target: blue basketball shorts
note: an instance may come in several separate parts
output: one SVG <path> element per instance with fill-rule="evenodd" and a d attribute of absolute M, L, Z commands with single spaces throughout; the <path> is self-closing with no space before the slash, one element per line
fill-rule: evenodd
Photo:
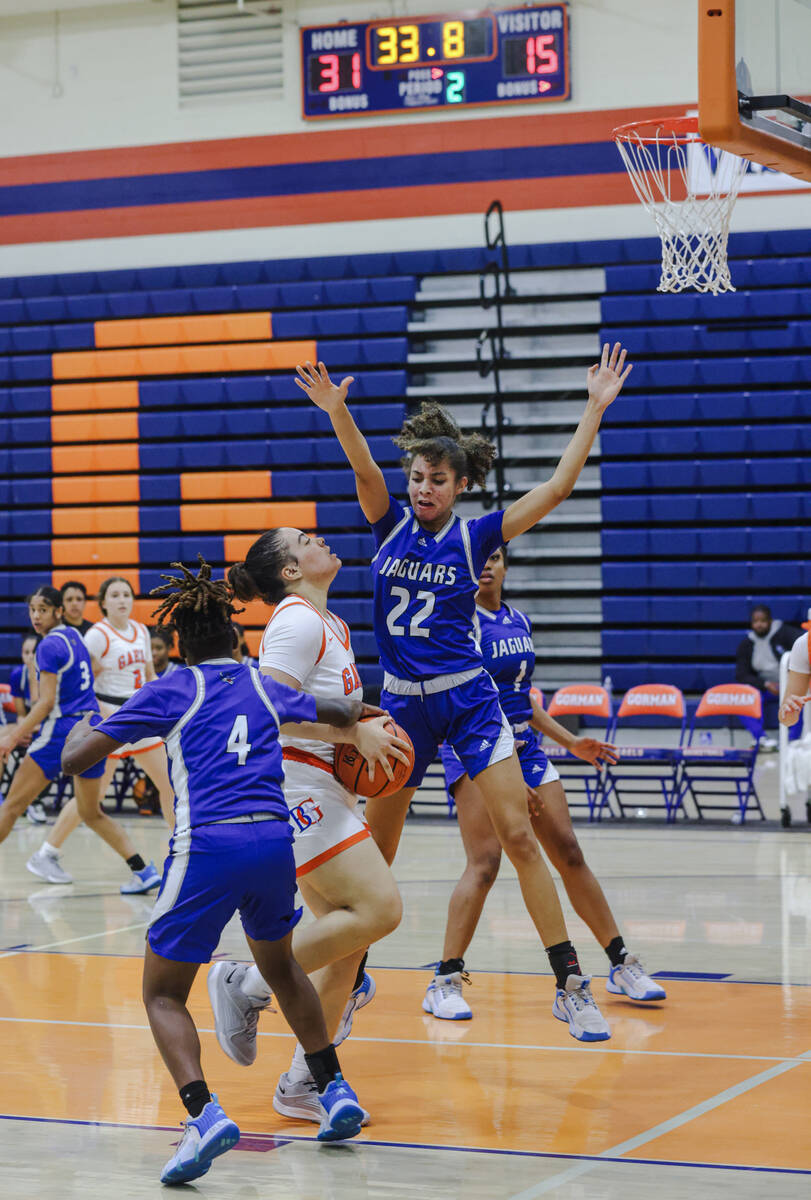
<path fill-rule="evenodd" d="M 82 714 L 56 718 L 48 718 L 44 721 L 39 733 L 28 749 L 28 756 L 32 758 L 49 780 L 55 780 L 62 774 L 61 765 L 62 751 L 69 732 L 82 718 Z M 98 778 L 103 775 L 106 763 L 106 758 L 80 774 L 80 778 Z"/>
<path fill-rule="evenodd" d="M 295 906 L 296 883 L 292 828 L 282 819 L 201 825 L 192 829 L 190 837 L 173 838 L 147 935 L 152 951 L 168 960 L 198 963 L 208 962 L 216 949 L 222 932 L 237 910 L 245 932 L 252 940 L 274 942 L 286 936 L 300 920 L 302 909 Z"/>
<path fill-rule="evenodd" d="M 542 749 L 533 729 L 514 734 L 516 747 L 525 782 L 531 787 L 535 787 L 558 780 L 559 774 Z M 446 790 L 449 800 L 454 801 L 454 789 L 459 780 L 467 773 L 460 760 L 451 747 L 445 744 L 440 747 L 440 757 L 444 769 Z"/>
<path fill-rule="evenodd" d="M 479 675 L 456 687 L 424 695 L 399 695 L 383 689 L 380 703 L 406 731 L 414 744 L 415 758 L 413 770 L 405 786 L 418 787 L 422 781 L 428 766 L 436 757 L 439 745 L 444 742 L 452 747 L 468 775 L 473 778 L 488 767 L 511 756 L 514 744 L 512 730 L 500 706 L 497 688 L 488 674 L 482 670 Z"/>

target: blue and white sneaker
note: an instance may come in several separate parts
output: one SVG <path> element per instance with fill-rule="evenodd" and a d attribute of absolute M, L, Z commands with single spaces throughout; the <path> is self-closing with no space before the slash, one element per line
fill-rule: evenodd
<path fill-rule="evenodd" d="M 160 885 L 161 877 L 154 864 L 151 862 L 139 871 L 133 872 L 131 880 L 120 887 L 120 893 L 125 895 L 130 894 L 140 894 L 148 892 Z"/>
<path fill-rule="evenodd" d="M 591 994 L 589 977 L 582 977 L 573 974 L 567 977 L 565 989 L 557 988 L 552 1014 L 558 1019 L 568 1023 L 570 1034 L 577 1040 L 591 1042 L 606 1040 L 611 1037 L 610 1028 L 598 1008 Z"/>
<path fill-rule="evenodd" d="M 365 1112 L 358 1102 L 356 1094 L 339 1073 L 335 1078 L 318 1097 L 322 1112 L 321 1124 L 316 1139 L 320 1141 L 335 1141 L 348 1139 L 360 1133 Z"/>
<path fill-rule="evenodd" d="M 621 965 L 611 967 L 605 989 L 610 993 L 625 996 L 636 1002 L 654 1002 L 666 999 L 666 992 L 659 984 L 646 974 L 639 959 L 632 954 L 628 954 Z"/>
<path fill-rule="evenodd" d="M 462 992 L 462 982 L 470 983 L 470 977 L 466 971 L 457 971 L 446 975 L 436 974 L 428 985 L 422 1005 L 423 1011 L 443 1020 L 468 1020 L 472 1018 L 472 1010 L 464 998 Z"/>
<path fill-rule="evenodd" d="M 351 993 L 341 1019 L 341 1022 L 333 1042 L 334 1047 L 340 1045 L 350 1034 L 355 1013 L 373 1000 L 376 993 L 376 985 L 374 979 L 365 971 L 360 985 Z"/>
<path fill-rule="evenodd" d="M 218 1102 L 216 1095 L 212 1097 L 198 1117 L 187 1119 L 184 1135 L 173 1156 L 164 1167 L 160 1177 L 162 1184 L 173 1185 L 185 1183 L 204 1175 L 210 1168 L 213 1159 L 230 1149 L 239 1141 L 240 1133 L 239 1128 L 226 1114 Z"/>

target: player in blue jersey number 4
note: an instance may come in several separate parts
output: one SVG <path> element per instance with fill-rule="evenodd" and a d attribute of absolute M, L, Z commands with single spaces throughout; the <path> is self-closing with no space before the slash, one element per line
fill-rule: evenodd
<path fill-rule="evenodd" d="M 555 886 L 530 823 L 525 786 L 510 726 L 500 706 L 497 689 L 486 672 L 474 628 L 475 598 L 480 572 L 492 551 L 530 529 L 569 495 L 589 454 L 606 408 L 614 401 L 630 371 L 622 346 L 604 347 L 601 358 L 587 373 L 588 400 L 577 428 L 552 476 L 506 508 L 475 519 L 461 519 L 453 510 L 461 492 L 484 483 L 496 449 L 480 435 L 463 437 L 453 418 L 433 403 L 405 422 L 395 442 L 405 453 L 409 508 L 390 495 L 382 472 L 348 410 L 346 399 L 351 377 L 334 386 L 323 363 L 297 368 L 299 386 L 327 415 L 354 472 L 359 503 L 373 530 L 378 549 L 372 561 L 375 633 L 385 674 L 381 703 L 409 734 L 416 750 L 414 769 L 404 789 L 391 796 L 367 801 L 366 816 L 376 841 L 390 863 L 394 859 L 410 801 L 443 740 L 453 748 L 469 777 L 477 782 L 500 843 L 516 869 L 524 901 L 545 948 L 557 982 L 553 1013 L 568 1022 L 571 1034 L 580 1041 L 606 1040 L 611 1032 L 593 998 L 568 935 Z"/>
<path fill-rule="evenodd" d="M 189 1114 L 183 1139 L 160 1177 L 165 1184 L 181 1184 L 207 1173 L 213 1159 L 236 1143 L 240 1132 L 205 1084 L 198 1034 L 185 1002 L 200 965 L 209 961 L 229 920 L 238 910 L 252 955 L 304 1050 L 321 1101 L 320 1141 L 341 1140 L 359 1134 L 364 1112 L 341 1074 L 334 1046 L 329 1041 L 318 995 L 293 955 L 291 938 L 302 911 L 294 905 L 296 891 L 293 834 L 282 789 L 283 774 L 280 732 L 335 742 L 357 740 L 359 716 L 380 713 L 352 699 L 320 700 L 279 683 L 234 660 L 231 594 L 224 581 L 212 581 L 207 563 L 196 577 L 184 567 L 182 578 L 171 579 L 159 614 L 178 629 L 180 651 L 189 665 L 164 679 L 148 683 L 96 728 L 85 722 L 72 733 L 65 748 L 63 765 L 73 772 L 85 771 L 119 746 L 151 735 L 165 739 L 175 796 L 175 825 L 160 890 L 149 927 L 143 977 L 144 1000 L 153 1036 Z"/>

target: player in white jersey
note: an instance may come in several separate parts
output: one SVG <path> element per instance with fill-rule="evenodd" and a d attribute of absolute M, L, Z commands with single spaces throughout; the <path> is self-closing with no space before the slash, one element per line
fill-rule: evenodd
<path fill-rule="evenodd" d="M 145 626 L 130 619 L 135 597 L 130 583 L 122 577 L 111 577 L 103 582 L 99 590 L 98 602 L 104 617 L 87 631 L 84 641 L 90 654 L 95 679 L 94 688 L 102 716 L 109 717 L 147 681 L 155 678 L 150 635 Z M 158 790 L 163 816 L 171 830 L 174 823 L 174 794 L 169 775 L 165 749 L 161 740 L 145 739 L 139 743 L 120 747 L 116 754 L 109 757 L 100 785 L 100 796 L 104 797 L 121 759 L 137 755 L 138 764 Z M 76 800 L 71 798 L 64 806 L 46 841 L 27 863 L 28 869 L 50 882 L 72 882 L 65 871 L 58 880 L 40 868 L 49 865 L 43 856 L 53 857 L 80 822 Z"/>
<path fill-rule="evenodd" d="M 354 1010 L 372 999 L 375 984 L 363 969 L 366 948 L 398 926 L 403 906 L 392 874 L 356 807 L 357 799 L 333 775 L 334 746 L 323 742 L 284 737 L 285 795 L 295 834 L 294 848 L 299 888 L 316 921 L 294 934 L 294 952 L 318 990 L 330 1035 L 338 1045 L 348 1032 Z M 328 591 L 342 563 L 323 541 L 292 528 L 267 531 L 252 546 L 244 562 L 232 567 L 228 577 L 237 598 L 245 603 L 258 597 L 275 608 L 262 638 L 259 669 L 279 682 L 322 699 L 341 697 L 363 698 L 347 625 L 327 608 Z M 269 990 L 257 968 L 218 962 L 209 973 L 209 988 L 220 1046 L 236 1061 L 248 1066 L 256 1056 L 255 1036 L 258 1012 L 270 1002 Z M 316 1092 L 300 1046 L 288 1071 L 281 1075 L 272 1106 L 285 1116 L 316 1120 Z M 369 745 L 359 747 L 366 758 L 383 764 L 388 752 L 405 761 L 404 744 L 385 732 L 383 718 L 367 722 Z"/>

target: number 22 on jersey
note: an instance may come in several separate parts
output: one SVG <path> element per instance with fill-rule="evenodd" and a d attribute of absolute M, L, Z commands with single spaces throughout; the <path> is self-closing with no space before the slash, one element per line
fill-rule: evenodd
<path fill-rule="evenodd" d="M 409 623 L 408 629 L 399 622 L 411 600 L 411 595 L 407 589 L 399 586 L 392 586 L 390 590 L 395 602 L 386 619 L 387 627 L 392 636 L 406 636 L 428 638 L 431 631 L 423 625 L 433 613 L 436 601 L 436 593 L 422 589 L 416 593 L 416 600 L 421 601 L 421 606 L 413 615 Z"/>

